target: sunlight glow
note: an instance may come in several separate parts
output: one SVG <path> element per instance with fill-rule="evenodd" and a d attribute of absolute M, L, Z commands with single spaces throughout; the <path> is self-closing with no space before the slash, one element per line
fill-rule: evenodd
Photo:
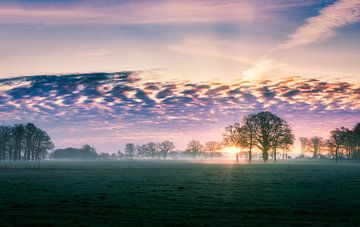
<path fill-rule="evenodd" d="M 240 149 L 236 147 L 224 147 L 222 150 L 223 153 L 231 154 L 235 155 L 236 153 L 240 152 Z"/>

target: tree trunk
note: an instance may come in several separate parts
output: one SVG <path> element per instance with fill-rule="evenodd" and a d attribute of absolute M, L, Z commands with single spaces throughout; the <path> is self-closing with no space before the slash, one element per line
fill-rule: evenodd
<path fill-rule="evenodd" d="M 275 164 L 277 160 L 277 152 L 275 147 L 273 150 L 274 160 Z"/>
<path fill-rule="evenodd" d="M 252 156 L 252 146 L 250 146 L 249 149 L 249 162 L 251 162 Z"/>
<path fill-rule="evenodd" d="M 269 152 L 268 154 L 268 149 L 264 149 L 262 150 L 263 160 L 266 162 L 268 160 Z"/>
<path fill-rule="evenodd" d="M 335 156 L 336 162 L 337 164 L 338 160 L 338 148 L 336 148 L 335 154 L 336 158 Z"/>

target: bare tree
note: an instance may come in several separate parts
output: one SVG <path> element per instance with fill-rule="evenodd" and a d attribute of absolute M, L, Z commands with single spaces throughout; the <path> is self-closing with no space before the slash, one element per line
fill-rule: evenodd
<path fill-rule="evenodd" d="M 234 125 L 230 125 L 225 128 L 225 132 L 223 134 L 224 139 L 223 143 L 227 146 L 231 146 L 239 148 L 241 147 L 241 138 L 240 129 L 241 127 L 239 123 L 235 123 Z"/>
<path fill-rule="evenodd" d="M 24 126 L 23 124 L 18 124 L 14 126 L 10 127 L 6 126 L 0 126 L 0 160 L 14 160 L 12 161 L 27 160 L 38 161 L 47 154 L 49 150 L 53 149 L 54 146 L 49 135 L 44 131 L 36 127 L 34 124 L 29 123 Z"/>
<path fill-rule="evenodd" d="M 318 158 L 322 151 L 322 148 L 326 146 L 326 142 L 322 137 L 314 136 L 315 137 L 311 137 L 308 141 L 308 145 L 311 150 L 312 150 L 313 154 L 313 158 Z"/>
<path fill-rule="evenodd" d="M 294 144 L 295 137 L 294 133 L 293 135 L 289 126 L 287 129 L 289 131 L 285 131 L 284 136 L 283 136 L 281 141 L 280 146 L 283 151 L 283 159 L 288 159 L 288 152 L 289 152 L 292 145 Z"/>
<path fill-rule="evenodd" d="M 187 150 L 192 154 L 194 158 L 199 154 L 201 153 L 203 147 L 199 141 L 197 140 L 193 140 L 191 141 L 190 141 L 187 147 Z"/>
<path fill-rule="evenodd" d="M 208 141 L 210 142 L 206 142 L 204 147 L 204 151 L 206 151 L 210 157 L 214 157 L 214 154 L 220 150 L 221 150 L 221 146 L 222 147 L 220 143 L 213 141 Z"/>
<path fill-rule="evenodd" d="M 141 158 L 148 156 L 148 154 L 146 144 L 142 144 L 144 145 L 136 145 L 137 156 L 139 157 L 143 157 Z"/>
<path fill-rule="evenodd" d="M 135 145 L 132 143 L 127 143 L 125 147 L 125 154 L 128 158 L 133 159 L 135 155 Z"/>
<path fill-rule="evenodd" d="M 329 146 L 333 148 L 335 151 L 335 157 L 336 163 L 338 162 L 339 154 L 341 147 L 344 145 L 346 132 L 346 128 L 342 128 L 344 127 L 340 128 L 338 128 L 332 131 L 331 132 L 331 136 L 328 143 L 329 143 Z"/>
<path fill-rule="evenodd" d="M 354 131 L 349 129 L 345 129 L 344 134 L 345 138 L 344 139 L 344 147 L 346 151 L 346 155 L 347 159 L 351 159 L 357 147 L 357 140 L 356 135 Z"/>
<path fill-rule="evenodd" d="M 18 124 L 20 125 L 15 125 L 12 129 L 13 147 L 13 151 L 14 151 L 12 159 L 15 161 L 21 159 L 21 152 L 23 147 L 24 135 L 25 132 L 24 127 L 22 124 Z"/>
<path fill-rule="evenodd" d="M 146 144 L 146 150 L 150 155 L 153 159 L 157 157 L 158 153 L 158 144 L 157 144 L 153 142 L 150 142 Z"/>
<path fill-rule="evenodd" d="M 354 143 L 355 147 L 352 155 L 352 159 L 360 159 L 360 123 L 356 123 L 358 124 L 353 128 L 353 136 L 355 141 Z"/>
<path fill-rule="evenodd" d="M 54 147 L 54 145 L 49 135 L 44 131 L 40 129 L 38 129 L 34 137 L 34 145 L 35 155 L 35 159 L 38 163 L 39 166 L 40 162 L 40 159 L 44 158 L 44 157 L 48 152 L 48 151 L 53 149 Z"/>
<path fill-rule="evenodd" d="M 249 162 L 251 162 L 252 156 L 252 150 L 255 145 L 256 139 L 256 134 L 257 128 L 258 126 L 254 120 L 255 118 L 254 119 L 253 115 L 248 115 L 243 118 L 243 125 L 240 129 L 240 140 L 243 147 L 247 147 L 248 149 L 248 158 Z"/>
<path fill-rule="evenodd" d="M 241 127 L 239 123 L 235 123 L 234 125 L 230 125 L 225 128 L 225 132 L 223 134 L 224 139 L 223 144 L 227 146 L 230 146 L 238 148 L 239 150 L 236 154 L 236 160 L 238 163 L 239 157 L 240 148 L 244 146 L 244 137 L 243 132 L 244 134 L 244 129 Z"/>
<path fill-rule="evenodd" d="M 301 153 L 300 157 L 303 158 L 305 158 L 305 153 L 307 152 L 308 148 L 309 141 L 308 139 L 304 137 L 300 137 L 299 139 L 300 141 L 301 149 Z"/>
<path fill-rule="evenodd" d="M 166 141 L 161 142 L 158 146 L 160 151 L 160 155 L 165 159 L 167 158 L 168 153 L 175 149 L 175 146 L 173 142 L 165 140 Z"/>
<path fill-rule="evenodd" d="M 26 160 L 30 160 L 32 155 L 34 156 L 34 137 L 38 129 L 37 128 L 34 124 L 30 123 L 27 123 L 25 127 L 25 141 L 24 158 Z M 31 153 L 32 151 L 33 153 Z"/>
<path fill-rule="evenodd" d="M 5 126 L 0 126 L 0 160 L 6 160 L 6 154 L 9 148 L 11 140 L 11 135 L 12 131 L 11 127 Z"/>

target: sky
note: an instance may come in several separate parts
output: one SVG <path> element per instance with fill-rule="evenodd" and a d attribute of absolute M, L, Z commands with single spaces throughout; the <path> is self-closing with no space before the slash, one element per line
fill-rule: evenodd
<path fill-rule="evenodd" d="M 330 130 L 342 126 L 351 127 L 360 120 L 360 63 L 360 0 L 224 0 L 186 0 L 182 1 L 166 0 L 105 0 L 101 1 L 89 0 L 0 0 L 0 79 L 0 122 L 4 124 L 32 121 L 49 131 L 57 147 L 78 146 L 88 143 L 105 152 L 115 152 L 127 142 L 141 143 L 149 140 L 160 141 L 166 138 L 175 141 L 177 146 L 183 148 L 189 140 L 195 138 L 204 142 L 208 140 L 221 140 L 222 129 L 228 124 L 240 121 L 245 114 L 269 109 L 287 120 L 293 128 L 297 137 L 317 135 L 327 137 Z"/>

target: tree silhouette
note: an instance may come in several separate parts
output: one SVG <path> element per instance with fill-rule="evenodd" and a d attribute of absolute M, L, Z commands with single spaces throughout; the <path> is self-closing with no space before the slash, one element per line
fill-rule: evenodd
<path fill-rule="evenodd" d="M 254 115 L 248 115 L 243 118 L 243 125 L 240 129 L 240 141 L 243 146 L 248 148 L 248 158 L 249 162 L 251 162 L 252 156 L 252 150 L 255 145 L 256 139 L 256 131 L 258 126 L 257 126 L 255 121 L 253 120 L 255 119 Z"/>
<path fill-rule="evenodd" d="M 249 154 L 249 161 L 251 161 L 253 147 L 256 147 L 262 151 L 262 156 L 264 161 L 267 161 L 269 156 L 269 152 L 272 148 L 272 155 L 275 162 L 277 157 L 277 149 L 280 148 L 287 152 L 289 148 L 294 142 L 294 136 L 290 127 L 287 122 L 272 113 L 266 111 L 255 114 L 251 114 L 244 117 L 242 126 L 238 123 L 226 127 L 223 135 L 224 137 L 224 144 L 241 148 L 248 148 Z"/>
<path fill-rule="evenodd" d="M 295 138 L 294 134 L 292 134 L 292 133 L 289 126 L 287 129 L 289 131 L 285 132 L 285 133 L 280 144 L 280 146 L 283 151 L 283 159 L 288 158 L 288 152 L 290 151 L 290 147 L 293 145 Z"/>
<path fill-rule="evenodd" d="M 72 159 L 87 160 L 96 159 L 98 156 L 95 149 L 89 145 L 85 145 L 80 148 L 81 149 L 73 148 L 59 149 L 55 150 L 51 155 L 51 158 L 58 159 Z"/>
<path fill-rule="evenodd" d="M 241 127 L 239 123 L 235 123 L 234 125 L 230 125 L 226 127 L 225 126 L 225 131 L 223 134 L 224 139 L 223 143 L 227 146 L 231 146 L 239 148 L 241 147 L 242 138 L 241 137 L 240 129 Z"/>
<path fill-rule="evenodd" d="M 35 134 L 34 139 L 34 140 L 35 160 L 39 163 L 41 158 L 42 158 L 47 154 L 48 150 L 52 150 L 54 148 L 54 144 L 52 142 L 50 137 L 45 131 L 38 129 Z"/>
<path fill-rule="evenodd" d="M 216 152 L 217 152 L 222 149 L 220 148 L 222 147 L 220 143 L 213 141 L 208 141 L 210 142 L 206 142 L 204 148 L 204 152 L 205 150 L 210 157 L 214 157 Z"/>
<path fill-rule="evenodd" d="M 36 127 L 34 124 L 29 123 L 24 126 L 23 124 L 18 124 L 12 127 L 8 126 L 0 126 L 0 160 L 14 160 L 12 161 L 27 160 L 38 161 L 46 155 L 48 151 L 53 149 L 54 146 L 49 135 L 44 131 Z"/>
<path fill-rule="evenodd" d="M 300 137 L 299 140 L 300 140 L 301 152 L 301 156 L 299 157 L 304 158 L 305 156 L 305 154 L 308 149 L 309 140 L 308 139 L 304 137 Z"/>
<path fill-rule="evenodd" d="M 346 132 L 347 132 L 346 128 L 342 127 L 343 128 L 338 128 L 332 131 L 331 132 L 331 136 L 329 142 L 329 146 L 333 148 L 335 152 L 335 157 L 336 163 L 338 162 L 340 149 L 344 144 L 346 137 Z"/>
<path fill-rule="evenodd" d="M 125 154 L 128 158 L 133 159 L 135 155 L 135 145 L 132 143 L 127 143 L 125 147 Z"/>
<path fill-rule="evenodd" d="M 30 160 L 31 156 L 34 157 L 34 141 L 34 137 L 37 131 L 38 130 L 34 124 L 30 123 L 27 123 L 25 127 L 25 141 L 24 158 L 26 160 Z M 32 151 L 33 153 L 31 153 Z"/>
<path fill-rule="evenodd" d="M 15 125 L 12 129 L 13 147 L 12 145 L 13 152 L 12 157 L 9 158 L 11 159 L 15 160 L 13 161 L 20 160 L 23 143 L 24 137 L 24 131 L 25 133 L 24 126 L 21 124 L 17 125 Z"/>
<path fill-rule="evenodd" d="M 314 136 L 315 137 L 311 137 L 308 141 L 308 145 L 311 150 L 312 150 L 313 154 L 313 158 L 319 158 L 320 153 L 321 155 L 322 148 L 326 146 L 326 142 L 322 137 Z"/>
<path fill-rule="evenodd" d="M 238 122 L 233 125 L 230 125 L 225 128 L 225 132 L 223 134 L 224 139 L 223 144 L 227 146 L 234 147 L 238 148 L 239 150 L 236 154 L 236 161 L 238 161 L 238 157 L 240 150 L 240 148 L 244 146 L 244 139 L 243 130 Z"/>
<path fill-rule="evenodd" d="M 192 154 L 194 158 L 201 153 L 203 147 L 199 141 L 197 140 L 192 140 L 192 142 L 191 140 L 187 146 L 187 150 Z"/>
<path fill-rule="evenodd" d="M 7 153 L 10 149 L 10 145 L 12 133 L 12 128 L 7 126 L 0 126 L 0 160 L 6 160 Z"/>
<path fill-rule="evenodd" d="M 174 148 L 175 150 L 175 146 L 173 142 L 165 140 L 166 141 L 161 142 L 158 146 L 160 151 L 160 155 L 165 159 L 167 158 L 168 153 L 172 151 Z"/>
<path fill-rule="evenodd" d="M 284 120 L 272 113 L 265 111 L 266 112 L 261 112 L 257 114 L 250 116 L 251 121 L 253 121 L 255 126 L 255 138 L 256 142 L 255 144 L 262 152 L 263 160 L 266 161 L 268 160 L 270 148 L 273 152 L 274 161 L 276 161 L 277 153 L 277 148 L 282 147 L 286 143 L 290 146 L 293 142 L 293 138 L 292 131 L 289 125 Z"/>
<path fill-rule="evenodd" d="M 157 144 L 153 142 L 150 142 L 146 144 L 145 148 L 146 150 L 150 155 L 153 159 L 157 157 L 158 153 L 158 144 Z"/>

